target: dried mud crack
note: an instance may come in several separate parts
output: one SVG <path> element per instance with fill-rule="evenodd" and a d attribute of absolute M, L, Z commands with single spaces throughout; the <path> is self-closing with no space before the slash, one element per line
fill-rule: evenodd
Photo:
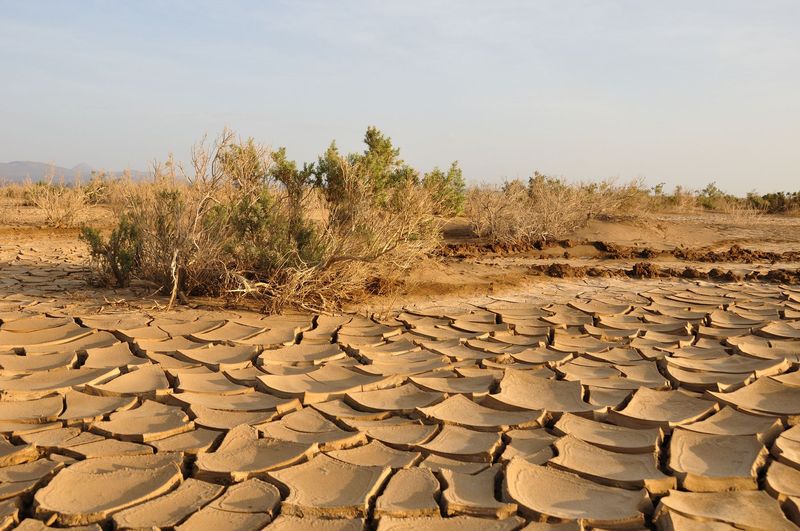
<path fill-rule="evenodd" d="M 181 309 L 170 313 L 143 309 L 108 309 L 46 296 L 6 293 L 0 300 L 0 501 L 6 528 L 43 529 L 51 527 L 208 529 L 516 529 L 544 520 L 582 527 L 677 529 L 714 525 L 721 528 L 792 529 L 800 520 L 800 290 L 775 278 L 724 279 L 725 272 L 697 276 L 643 262 L 609 277 L 555 280 L 516 295 L 437 304 L 411 305 L 385 316 L 291 314 L 266 316 L 240 311 Z M 550 264 L 546 273 L 566 277 L 578 275 L 572 266 Z"/>

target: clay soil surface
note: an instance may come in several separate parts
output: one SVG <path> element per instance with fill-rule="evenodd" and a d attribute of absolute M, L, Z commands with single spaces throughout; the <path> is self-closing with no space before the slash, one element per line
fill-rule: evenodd
<path fill-rule="evenodd" d="M 797 529 L 800 513 L 800 219 L 785 217 L 738 218 L 717 214 L 660 215 L 643 222 L 593 221 L 568 239 L 521 249 L 474 239 L 463 219 L 447 225 L 445 245 L 393 292 L 334 316 L 299 312 L 268 316 L 205 299 L 165 312 L 165 300 L 144 283 L 125 290 L 98 289 L 87 284 L 88 257 L 74 230 L 42 229 L 35 212 L 20 209 L 0 224 L 0 529 L 84 526 L 94 529 L 521 529 L 535 522 L 562 523 L 564 528 Z"/>

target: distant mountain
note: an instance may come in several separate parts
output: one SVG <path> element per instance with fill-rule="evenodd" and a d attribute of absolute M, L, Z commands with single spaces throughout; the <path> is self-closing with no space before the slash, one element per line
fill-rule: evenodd
<path fill-rule="evenodd" d="M 38 181 L 45 179 L 52 175 L 57 179 L 63 179 L 69 183 L 78 176 L 85 180 L 90 178 L 95 168 L 85 163 L 81 163 L 71 168 L 67 168 L 34 161 L 13 161 L 5 163 L 0 162 L 0 182 L 23 182 L 27 179 Z M 149 173 L 138 171 L 131 171 L 132 178 L 137 179 L 145 178 Z M 123 171 L 105 172 L 116 177 L 123 175 Z"/>
<path fill-rule="evenodd" d="M 84 162 L 82 162 L 70 169 L 74 172 L 80 172 L 81 175 L 90 175 L 96 169 Z"/>

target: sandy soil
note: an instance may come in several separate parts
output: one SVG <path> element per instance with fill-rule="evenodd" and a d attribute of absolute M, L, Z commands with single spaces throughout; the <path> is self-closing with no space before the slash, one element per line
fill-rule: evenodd
<path fill-rule="evenodd" d="M 396 296 L 376 298 L 359 308 L 380 314 L 317 315 L 302 313 L 269 316 L 199 300 L 165 313 L 164 300 L 140 288 L 107 291 L 86 285 L 86 253 L 73 230 L 39 229 L 23 211 L 14 223 L 0 226 L 0 510 L 3 528 L 44 529 L 48 527 L 223 529 L 516 529 L 544 520 L 597 528 L 698 528 L 795 529 L 800 520 L 800 291 L 797 281 L 798 219 L 762 218 L 746 226 L 720 216 L 663 216 L 649 224 L 594 222 L 566 241 L 531 249 L 504 249 L 473 239 L 462 219 L 448 226 L 446 247 L 415 270 Z"/>
<path fill-rule="evenodd" d="M 800 266 L 800 217 L 762 216 L 746 222 L 727 214 L 702 213 L 694 215 L 662 214 L 646 221 L 592 221 L 564 241 L 554 242 L 542 249 L 510 249 L 491 245 L 472 236 L 467 220 L 453 219 L 445 228 L 446 246 L 441 255 L 433 257 L 410 274 L 409 279 L 398 297 L 405 301 L 437 301 L 443 298 L 512 293 L 547 281 L 548 273 L 542 266 L 566 264 L 575 268 L 595 269 L 595 275 L 624 276 L 635 264 L 645 262 L 676 272 L 665 272 L 664 277 L 682 277 L 686 267 L 706 273 L 715 267 L 724 273 L 731 270 L 735 279 L 755 272 L 763 276 L 770 271 L 788 269 L 793 274 L 786 278 L 776 278 L 778 282 L 797 282 L 797 270 Z M 372 308 L 393 306 L 393 298 L 383 298 L 372 301 Z M 563 277 L 586 277 L 586 271 L 569 271 Z"/>

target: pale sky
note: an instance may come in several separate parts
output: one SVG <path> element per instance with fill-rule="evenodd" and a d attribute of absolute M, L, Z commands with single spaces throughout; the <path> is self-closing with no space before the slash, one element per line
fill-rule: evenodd
<path fill-rule="evenodd" d="M 470 182 L 492 182 L 529 175 L 536 170 L 573 179 L 636 178 L 700 188 L 710 181 L 731 192 L 800 190 L 800 1 L 740 0 L 698 1 L 414 1 L 87 1 L 0 1 L 0 161 L 33 160 L 71 166 L 84 161 L 97 167 L 147 169 L 150 161 L 172 152 L 185 159 L 191 143 L 226 126 L 274 147 L 286 146 L 290 156 L 300 161 L 314 160 L 334 138 L 344 150 L 358 150 L 366 125 L 375 124 L 393 139 L 407 161 L 423 171 L 459 160 Z"/>

